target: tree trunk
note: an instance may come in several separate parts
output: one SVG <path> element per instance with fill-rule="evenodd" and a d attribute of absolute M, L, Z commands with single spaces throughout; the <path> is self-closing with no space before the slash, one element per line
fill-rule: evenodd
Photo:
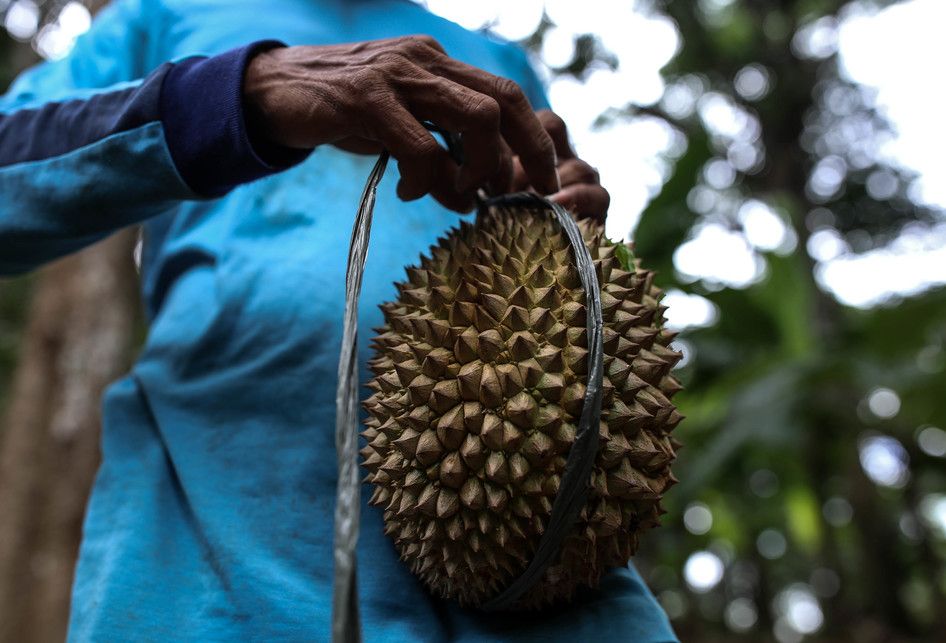
<path fill-rule="evenodd" d="M 126 231 L 43 270 L 37 282 L 0 432 L 0 641 L 62 641 L 65 635 L 73 573 L 87 498 L 99 460 L 100 400 L 104 387 L 128 369 L 138 308 L 136 273 L 132 261 L 133 231 Z"/>

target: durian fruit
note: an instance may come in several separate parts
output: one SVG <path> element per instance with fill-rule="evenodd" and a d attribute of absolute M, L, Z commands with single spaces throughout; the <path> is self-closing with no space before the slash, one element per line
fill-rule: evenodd
<path fill-rule="evenodd" d="M 549 213 L 519 206 L 491 208 L 473 224 L 463 223 L 409 269 L 396 301 L 382 305 L 386 324 L 375 339 L 367 423 L 364 464 L 375 487 L 370 502 L 384 508 L 385 528 L 403 559 L 434 593 L 476 607 L 500 593 L 528 564 L 547 523 L 583 405 L 588 358 L 584 295 L 567 238 Z M 682 418 L 669 399 L 682 387 L 669 373 L 681 355 L 667 347 L 675 334 L 662 329 L 660 292 L 626 246 L 609 242 L 598 225 L 583 220 L 579 225 L 597 270 L 603 311 L 604 378 L 599 447 L 587 501 L 560 552 L 538 583 L 517 602 L 515 608 L 533 608 L 570 597 L 578 586 L 595 586 L 605 569 L 625 565 L 637 548 L 639 533 L 659 523 L 661 495 L 676 481 L 669 469 L 679 444 L 669 434 Z"/>

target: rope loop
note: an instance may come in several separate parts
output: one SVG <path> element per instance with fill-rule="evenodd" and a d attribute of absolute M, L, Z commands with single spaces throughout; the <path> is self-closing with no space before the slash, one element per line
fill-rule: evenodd
<path fill-rule="evenodd" d="M 361 643 L 356 581 L 356 554 L 360 517 L 360 481 L 358 457 L 358 395 L 357 330 L 358 302 L 370 236 L 370 230 L 377 189 L 387 164 L 388 154 L 383 152 L 369 175 L 361 199 L 351 236 L 346 277 L 346 294 L 343 335 L 336 396 L 336 441 L 338 476 L 334 530 L 334 572 L 332 634 L 334 643 Z M 526 569 L 501 592 L 482 606 L 486 612 L 508 609 L 540 580 L 547 567 L 554 560 L 586 501 L 592 469 L 597 453 L 602 394 L 603 360 L 603 325 L 599 285 L 592 258 L 575 221 L 563 207 L 535 194 L 517 193 L 479 200 L 480 215 L 490 207 L 517 206 L 550 211 L 564 230 L 571 245 L 586 300 L 588 340 L 588 377 L 585 396 L 575 440 L 570 449 L 561 483 L 553 504 L 548 524 Z M 442 132 L 456 158 L 460 153 L 456 138 Z"/>

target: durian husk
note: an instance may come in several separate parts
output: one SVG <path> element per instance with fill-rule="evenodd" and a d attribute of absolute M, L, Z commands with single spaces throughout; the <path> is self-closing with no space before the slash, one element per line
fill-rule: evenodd
<path fill-rule="evenodd" d="M 583 404 L 588 355 L 584 295 L 567 238 L 549 213 L 523 207 L 494 207 L 480 214 L 475 224 L 463 222 L 420 259 L 420 265 L 408 268 L 396 301 L 381 305 L 386 322 L 375 339 L 365 432 L 364 465 L 374 489 L 370 502 L 383 508 L 385 526 L 402 558 L 435 594 L 475 607 L 496 595 L 525 570 L 547 525 Z M 540 579 L 517 603 L 515 608 L 535 608 L 570 598 L 579 586 L 596 586 L 603 571 L 628 564 L 643 531 L 660 524 L 662 494 L 677 481 L 669 470 L 679 443 L 669 434 L 682 418 L 669 399 L 682 387 L 669 373 L 681 355 L 668 347 L 675 334 L 662 329 L 663 307 L 651 273 L 629 256 L 628 249 L 607 240 L 600 225 L 584 220 L 579 225 L 594 262 L 602 292 L 604 369 L 600 441 L 587 501 L 556 559 Z"/>

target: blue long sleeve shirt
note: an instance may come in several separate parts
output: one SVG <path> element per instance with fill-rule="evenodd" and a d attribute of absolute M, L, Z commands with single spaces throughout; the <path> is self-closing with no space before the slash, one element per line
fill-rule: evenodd
<path fill-rule="evenodd" d="M 105 400 L 101 466 L 89 505 L 74 587 L 69 636 L 72 641 L 168 640 L 173 641 L 326 640 L 331 632 L 332 526 L 335 483 L 334 399 L 344 300 L 344 275 L 350 225 L 372 160 L 325 146 L 310 153 L 254 147 L 247 135 L 240 101 L 246 61 L 258 50 L 278 44 L 329 44 L 421 33 L 433 35 L 456 58 L 518 81 L 537 108 L 547 104 L 540 86 L 521 51 L 436 17 L 408 0 L 119 0 L 103 10 L 68 58 L 26 71 L 0 100 L 0 274 L 23 272 L 137 222 L 146 225 L 141 288 L 151 324 L 147 343 L 129 375 L 110 387 Z M 365 641 L 675 641 L 665 616 L 632 566 L 606 575 L 599 589 L 582 591 L 573 603 L 543 612 L 499 615 L 467 610 L 431 596 L 401 561 L 364 493 L 359 547 L 359 597 Z M 395 296 L 394 280 L 459 219 L 429 198 L 406 204 L 395 198 L 396 170 L 380 186 L 360 308 L 361 337 L 383 321 L 376 305 Z M 364 341 L 359 355 L 363 369 L 369 353 Z"/>

